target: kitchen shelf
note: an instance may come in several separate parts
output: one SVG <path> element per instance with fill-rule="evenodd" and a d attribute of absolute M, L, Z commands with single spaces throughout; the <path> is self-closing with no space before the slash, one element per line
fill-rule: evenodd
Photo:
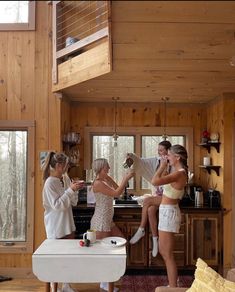
<path fill-rule="evenodd" d="M 79 144 L 76 142 L 71 142 L 63 141 L 64 148 L 65 147 L 69 147 L 70 148 L 77 145 Z"/>
<path fill-rule="evenodd" d="M 208 165 L 210 166 L 199 165 L 200 168 L 202 168 L 206 169 L 209 174 L 211 174 L 211 170 L 214 170 L 216 173 L 218 177 L 219 175 L 219 171 L 221 167 L 222 166 L 218 166 Z"/>
<path fill-rule="evenodd" d="M 214 147 L 217 151 L 218 154 L 220 151 L 220 146 L 221 142 L 213 142 L 209 141 L 205 143 L 200 143 L 197 145 L 203 147 L 207 149 L 208 153 L 210 153 L 211 146 L 212 147 Z"/>

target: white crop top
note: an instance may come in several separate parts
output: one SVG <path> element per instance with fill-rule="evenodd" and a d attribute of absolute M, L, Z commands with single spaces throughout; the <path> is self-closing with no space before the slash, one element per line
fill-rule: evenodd
<path fill-rule="evenodd" d="M 172 199 L 182 199 L 183 195 L 184 197 L 185 190 L 184 188 L 180 190 L 176 189 L 170 184 L 165 184 L 167 185 L 163 185 L 163 195 L 164 195 L 169 198 Z M 185 171 L 184 169 L 180 169 L 179 171 Z"/>

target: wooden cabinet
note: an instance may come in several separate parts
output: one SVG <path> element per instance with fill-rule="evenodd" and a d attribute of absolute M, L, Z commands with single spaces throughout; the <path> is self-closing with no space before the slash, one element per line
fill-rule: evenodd
<path fill-rule="evenodd" d="M 221 257 L 222 247 L 222 231 L 221 212 L 210 212 L 206 212 L 196 213 L 190 213 L 186 214 L 186 220 L 187 232 L 186 230 L 187 238 L 187 259 L 186 264 L 195 266 L 196 261 L 199 257 L 206 261 L 208 265 L 216 267 L 220 267 L 222 261 Z"/>
<path fill-rule="evenodd" d="M 175 235 L 175 243 L 174 254 L 178 269 L 194 269 L 198 257 L 200 257 L 204 260 L 211 266 L 217 270 L 221 270 L 222 266 L 222 211 L 219 209 L 186 207 L 188 208 L 181 208 L 182 218 L 180 232 Z M 128 242 L 127 245 L 127 268 L 165 269 L 165 264 L 160 254 L 156 257 L 152 257 L 152 237 L 148 225 L 146 229 L 146 235 L 137 243 L 133 245 L 129 245 L 129 240 L 137 230 L 140 224 L 141 216 L 141 208 L 115 208 L 114 220 L 116 224 L 122 231 Z"/>
<path fill-rule="evenodd" d="M 186 214 L 182 213 L 181 225 L 179 233 L 174 235 L 175 237 L 175 243 L 174 254 L 177 266 L 177 267 L 182 268 L 180 267 L 185 267 L 186 261 L 186 246 L 185 223 L 185 215 Z M 158 257 L 153 257 L 152 254 L 152 237 L 150 233 L 149 236 L 149 252 L 148 250 L 149 258 L 149 267 L 154 267 L 165 268 L 165 264 L 163 259 L 160 254 L 159 252 L 157 256 Z"/>
<path fill-rule="evenodd" d="M 146 230 L 146 235 L 139 241 L 136 244 L 132 245 L 129 242 L 130 238 L 134 235 L 138 228 L 140 224 L 141 216 L 141 208 L 130 208 L 126 207 L 124 208 L 115 208 L 114 221 L 116 225 L 120 228 L 124 235 L 127 240 L 127 264 L 128 268 L 147 268 L 148 264 L 148 257 L 146 256 L 146 252 L 148 249 L 148 226 Z"/>

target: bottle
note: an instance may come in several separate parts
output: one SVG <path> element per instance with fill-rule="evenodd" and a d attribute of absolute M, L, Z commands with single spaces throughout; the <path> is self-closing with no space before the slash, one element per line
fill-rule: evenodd
<path fill-rule="evenodd" d="M 126 159 L 123 164 L 123 167 L 126 168 L 130 168 L 133 163 L 133 159 L 129 157 L 127 158 Z"/>

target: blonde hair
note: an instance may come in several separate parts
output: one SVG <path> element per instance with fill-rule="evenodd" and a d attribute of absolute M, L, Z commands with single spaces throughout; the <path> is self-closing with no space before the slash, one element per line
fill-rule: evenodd
<path fill-rule="evenodd" d="M 50 175 L 50 168 L 55 169 L 56 164 L 63 164 L 65 165 L 69 163 L 69 157 L 63 153 L 61 152 L 62 153 L 49 152 L 46 158 L 46 160 L 43 169 L 43 178 L 44 182 Z"/>
<path fill-rule="evenodd" d="M 92 164 L 93 173 L 94 171 L 96 178 L 98 175 L 105 166 L 109 165 L 108 162 L 108 160 L 104 158 L 97 158 L 99 159 L 95 159 Z"/>

